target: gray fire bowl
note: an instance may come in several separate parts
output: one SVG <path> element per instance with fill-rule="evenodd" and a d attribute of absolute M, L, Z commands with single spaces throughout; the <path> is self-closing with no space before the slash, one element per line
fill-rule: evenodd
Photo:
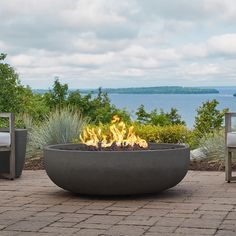
<path fill-rule="evenodd" d="M 156 193 L 172 187 L 178 184 L 184 177 L 188 170 L 190 158 L 190 151 L 188 145 L 168 144 L 150 144 L 150 150 L 128 151 L 85 151 L 83 144 L 61 144 L 46 147 L 44 150 L 44 160 L 46 172 L 50 178 L 55 184 L 64 189 L 75 193 L 99 195 L 128 195 L 135 194 Z"/>

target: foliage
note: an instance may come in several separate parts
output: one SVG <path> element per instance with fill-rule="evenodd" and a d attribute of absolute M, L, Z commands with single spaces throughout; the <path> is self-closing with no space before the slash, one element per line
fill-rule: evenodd
<path fill-rule="evenodd" d="M 135 113 L 137 117 L 137 121 L 140 123 L 144 124 L 148 124 L 150 121 L 150 114 L 146 112 L 145 108 L 143 104 L 141 104 L 137 109 L 136 113 Z"/>
<path fill-rule="evenodd" d="M 135 131 L 141 138 L 145 139 L 149 142 L 166 143 L 189 143 L 190 141 L 191 135 L 191 131 L 186 128 L 185 126 L 181 125 L 173 125 L 163 126 L 145 125 L 141 125 L 136 123 L 135 126 Z"/>
<path fill-rule="evenodd" d="M 224 160 L 225 156 L 225 137 L 224 130 L 214 130 L 212 133 L 208 134 L 201 139 L 200 142 L 200 148 L 202 148 L 204 154 L 210 159 L 220 159 Z"/>
<path fill-rule="evenodd" d="M 49 108 L 46 105 L 44 101 L 42 96 L 38 94 L 34 94 L 29 86 L 25 87 L 26 86 L 21 85 L 18 75 L 12 67 L 8 64 L 2 62 L 6 59 L 6 54 L 0 54 L 0 112 L 11 112 L 15 113 L 16 117 L 16 123 L 18 128 L 21 124 L 20 119 L 21 114 L 26 113 L 31 115 L 35 120 L 39 120 L 49 112 Z M 1 122 L 0 126 L 5 125 L 4 122 Z"/>
<path fill-rule="evenodd" d="M 12 67 L 8 64 L 3 62 L 6 58 L 6 54 L 0 54 L 0 107 L 0 111 L 3 112 L 13 112 L 17 113 L 25 111 L 25 110 L 28 106 L 28 98 L 32 96 L 32 92 L 30 88 L 29 87 L 25 87 L 20 84 L 20 81 L 18 75 L 15 71 L 13 67 Z"/>
<path fill-rule="evenodd" d="M 30 145 L 35 148 L 39 148 L 41 149 L 46 145 L 64 143 L 72 142 L 73 139 L 77 138 L 85 125 L 87 124 L 88 120 L 83 118 L 80 113 L 72 110 L 68 108 L 61 109 L 57 109 L 52 112 L 47 116 L 43 122 L 38 125 L 32 127 L 30 134 L 31 139 L 30 140 Z"/>
<path fill-rule="evenodd" d="M 112 116 L 116 114 L 120 116 L 123 120 L 130 121 L 130 117 L 129 113 L 125 110 L 116 108 L 114 105 L 112 105 L 108 96 L 107 93 L 102 92 L 101 88 L 98 89 L 98 93 L 94 97 L 92 93 L 82 96 L 79 90 L 71 92 L 69 92 L 67 84 L 61 84 L 57 78 L 54 82 L 53 89 L 48 92 L 44 94 L 44 99 L 48 107 L 52 109 L 56 107 L 60 109 L 67 106 L 73 107 L 79 110 L 84 117 L 89 117 L 92 123 L 99 124 L 100 122 L 105 123 L 109 123 L 112 117 Z"/>
<path fill-rule="evenodd" d="M 49 105 L 48 107 L 44 99 L 43 95 L 39 94 L 33 94 L 29 100 L 29 105 L 25 112 L 31 116 L 35 122 L 39 122 L 44 120 L 45 115 L 49 114 L 50 110 L 50 109 Z"/>
<path fill-rule="evenodd" d="M 200 138 L 206 135 L 207 134 L 211 133 L 215 130 L 219 130 L 222 127 L 224 115 L 228 110 L 229 109 L 224 109 L 221 111 L 217 109 L 217 105 L 220 103 L 215 99 L 211 100 L 213 101 L 207 101 L 202 104 L 197 110 L 197 115 L 195 118 L 195 122 L 194 126 L 196 135 Z"/>
<path fill-rule="evenodd" d="M 171 108 L 171 111 L 166 113 L 161 109 L 159 114 L 157 110 L 157 109 L 152 110 L 150 113 L 146 112 L 143 104 L 139 106 L 136 113 L 137 117 L 137 121 L 142 124 L 148 124 L 162 126 L 171 125 L 175 125 L 179 124 L 184 125 L 185 123 L 182 119 L 181 121 L 181 117 L 178 113 L 178 112 L 176 108 Z"/>
<path fill-rule="evenodd" d="M 50 109 L 57 107 L 59 109 L 63 108 L 66 104 L 67 106 L 67 101 L 66 101 L 68 93 L 68 85 L 66 84 L 62 84 L 60 83 L 58 78 L 56 78 L 56 79 L 54 82 L 53 89 L 48 92 L 44 94 L 44 98 L 47 105 Z"/>
<path fill-rule="evenodd" d="M 112 116 L 116 115 L 116 114 L 126 121 L 130 121 L 130 117 L 128 112 L 125 110 L 116 108 L 114 105 L 112 105 L 108 96 L 107 93 L 102 92 L 102 88 L 99 88 L 96 96 L 92 96 L 94 95 L 92 93 L 82 96 L 78 90 L 69 94 L 67 102 L 68 105 L 77 107 L 81 112 L 84 116 L 86 116 L 90 118 L 92 123 L 98 124 L 101 123 L 109 123 L 112 118 Z"/>

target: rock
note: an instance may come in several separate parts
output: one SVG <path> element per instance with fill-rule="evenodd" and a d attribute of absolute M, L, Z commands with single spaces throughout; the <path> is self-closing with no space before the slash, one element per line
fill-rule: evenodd
<path fill-rule="evenodd" d="M 206 155 L 204 153 L 202 148 L 196 148 L 198 149 L 191 150 L 190 154 L 190 158 L 191 160 L 196 159 L 197 159 L 197 160 L 206 158 Z"/>

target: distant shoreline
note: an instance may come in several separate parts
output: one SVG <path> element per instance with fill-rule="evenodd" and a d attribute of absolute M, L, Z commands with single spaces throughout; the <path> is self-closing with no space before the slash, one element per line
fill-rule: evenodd
<path fill-rule="evenodd" d="M 171 86 L 162 86 L 158 87 L 143 87 L 123 88 L 102 88 L 102 91 L 107 93 L 110 94 L 218 94 L 219 92 L 217 89 L 213 88 L 207 88 L 191 87 Z M 98 92 L 98 89 L 78 89 L 81 94 L 87 94 L 91 92 L 95 94 L 99 93 Z M 49 90 L 39 89 L 33 89 L 33 92 L 43 94 Z M 70 92 L 73 92 L 77 90 L 75 88 L 74 90 L 70 90 Z"/>

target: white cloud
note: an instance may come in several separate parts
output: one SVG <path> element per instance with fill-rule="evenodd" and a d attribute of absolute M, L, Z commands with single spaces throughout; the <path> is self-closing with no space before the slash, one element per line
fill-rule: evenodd
<path fill-rule="evenodd" d="M 207 44 L 208 44 L 209 52 L 213 54 L 219 54 L 231 56 L 236 56 L 236 33 L 234 34 L 227 34 L 216 36 L 211 37 L 208 41 Z"/>
<path fill-rule="evenodd" d="M 3 41 L 0 40 L 0 49 L 3 51 L 7 51 L 9 49 L 9 45 L 7 45 L 7 43 Z"/>
<path fill-rule="evenodd" d="M 1 30 L 0 41 L 0 52 L 8 53 L 8 60 L 18 71 L 23 82 L 35 87 L 48 87 L 55 75 L 60 76 L 62 80 L 74 86 L 87 87 L 101 86 L 105 87 L 124 86 L 136 84 L 143 85 L 180 84 L 199 85 L 199 80 L 203 83 L 214 82 L 214 77 L 217 82 L 224 84 L 231 83 L 236 77 L 235 57 L 236 53 L 236 34 L 235 30 L 236 10 L 235 0 L 181 0 L 177 1 L 165 0 L 150 0 L 146 1 L 140 0 L 53 0 L 0 0 L 0 26 Z M 219 82 L 222 76 L 228 80 Z"/>
<path fill-rule="evenodd" d="M 76 6 L 73 8 L 64 10 L 61 15 L 62 15 L 62 19 L 64 19 L 66 24 L 76 27 L 82 27 L 82 28 L 86 27 L 90 27 L 94 28 L 98 26 L 114 25 L 119 24 L 123 24 L 127 23 L 125 17 L 116 13 L 115 9 L 119 6 L 116 1 L 112 0 L 108 2 L 103 0 L 95 0 L 97 1 L 89 0 L 79 0 L 81 1 L 77 1 Z"/>
<path fill-rule="evenodd" d="M 220 69 L 217 64 L 211 64 L 213 63 L 205 64 L 196 63 L 192 63 L 190 64 L 184 68 L 181 69 L 181 71 L 179 71 L 180 75 L 187 76 L 195 76 L 193 77 L 200 76 L 204 76 L 217 75 L 220 71 Z"/>
<path fill-rule="evenodd" d="M 32 66 L 33 60 L 34 58 L 32 56 L 19 54 L 18 55 L 12 56 L 10 59 L 10 63 L 14 64 L 17 67 L 23 67 Z"/>
<path fill-rule="evenodd" d="M 202 44 L 196 44 L 191 43 L 184 45 L 178 50 L 185 58 L 190 59 L 202 58 L 207 57 L 208 53 L 208 51 L 206 45 Z"/>
<path fill-rule="evenodd" d="M 149 17 L 159 17 L 168 19 L 185 20 L 193 20 L 204 21 L 210 19 L 216 21 L 219 19 L 231 20 L 235 18 L 236 9 L 234 0 L 186 0 L 171 1 L 165 0 L 149 0 L 149 1 L 137 0 L 140 9 L 143 13 L 144 18 L 147 13 Z"/>

